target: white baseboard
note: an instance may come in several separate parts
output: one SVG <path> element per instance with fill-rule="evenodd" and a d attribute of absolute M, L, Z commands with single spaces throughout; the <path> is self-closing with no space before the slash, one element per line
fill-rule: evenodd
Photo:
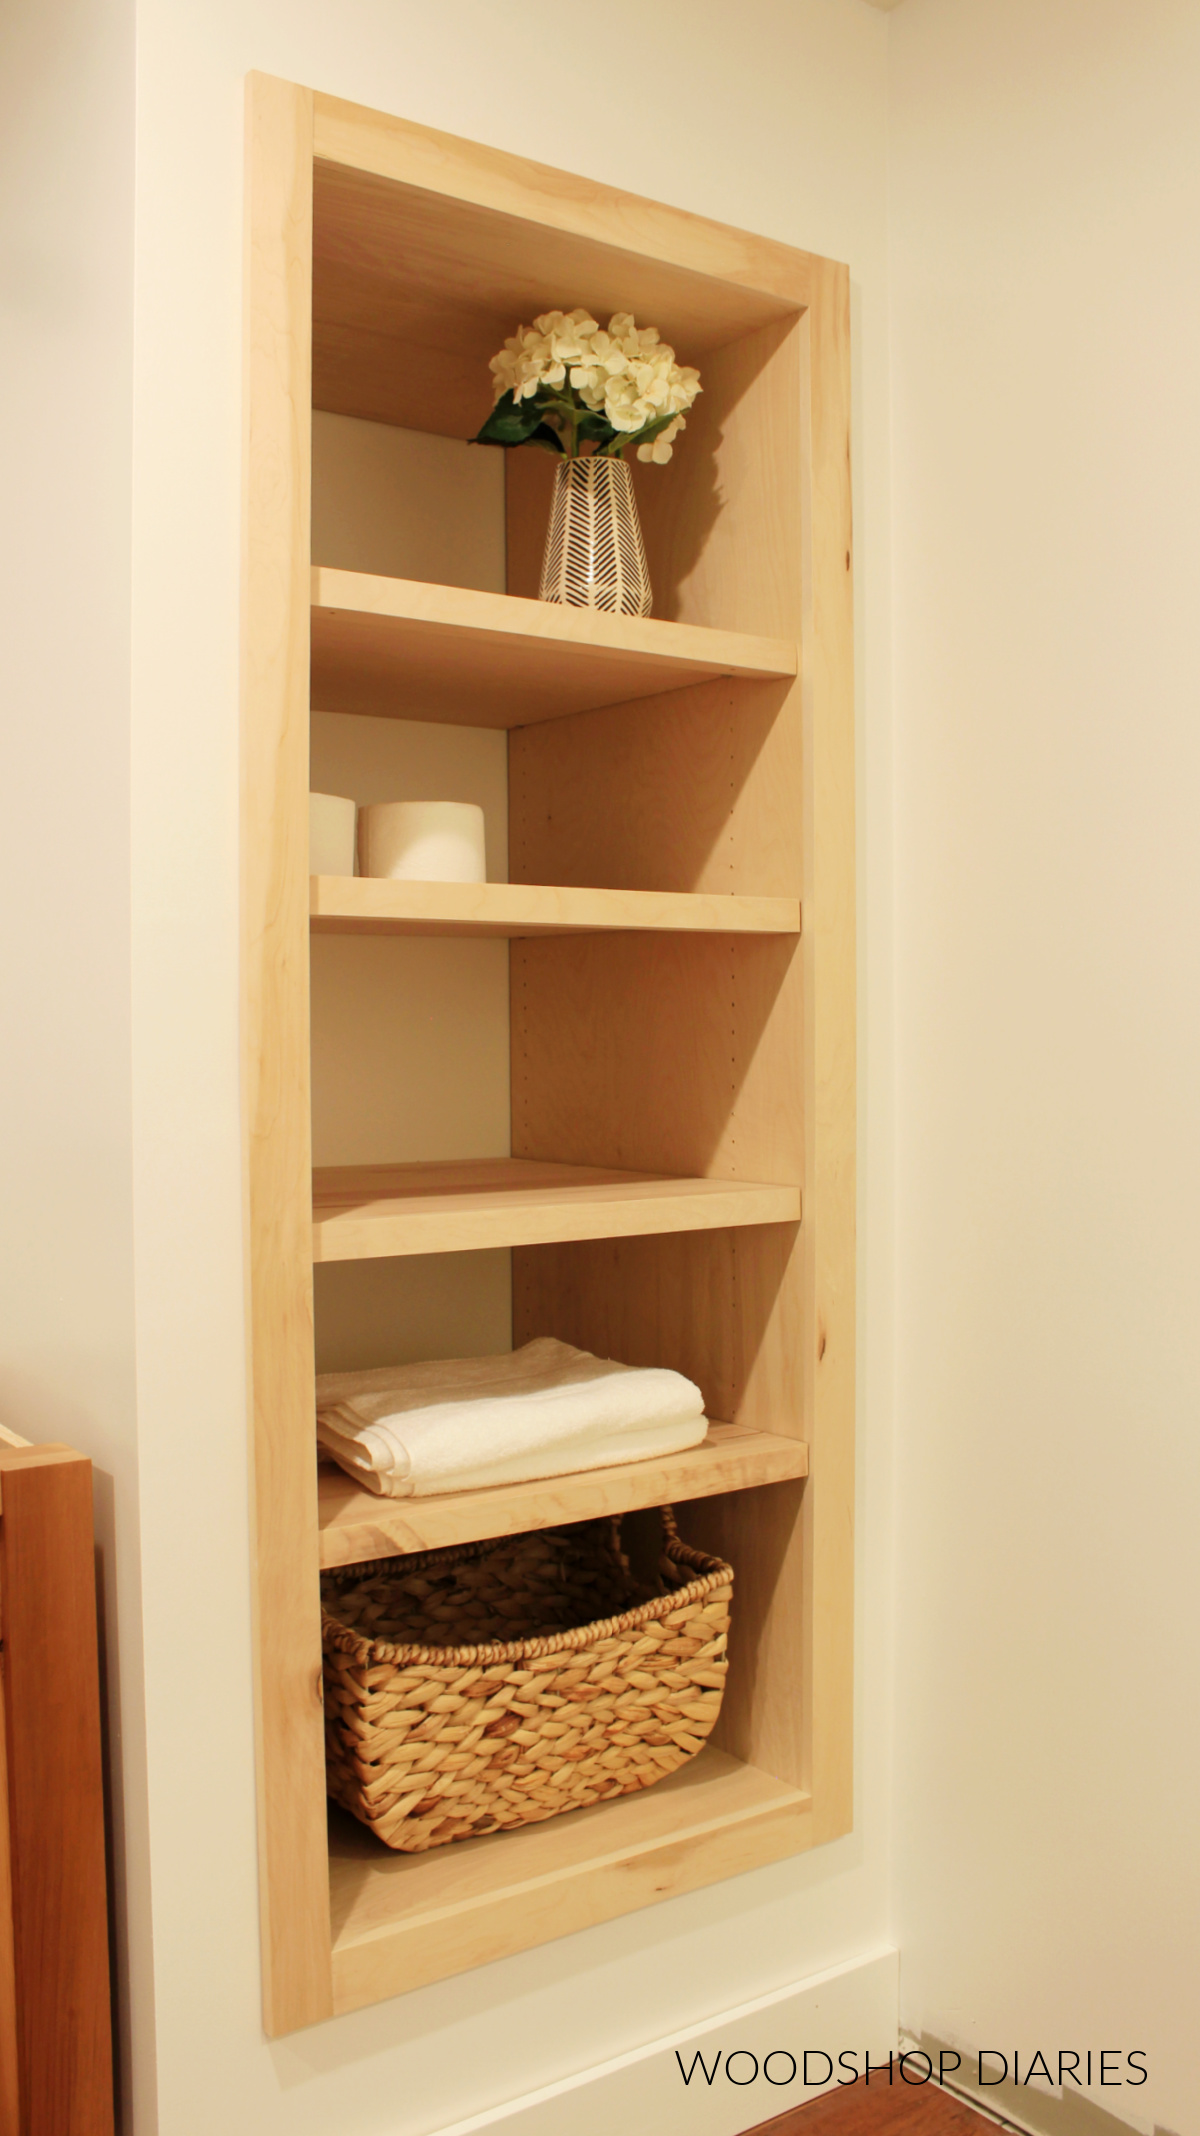
<path fill-rule="evenodd" d="M 663 2136 L 663 2131 L 685 2131 L 687 2136 L 736 2136 L 834 2087 L 839 2052 L 854 2056 L 859 2072 L 868 2053 L 873 2066 L 895 2052 L 898 2040 L 898 1953 L 889 1949 L 778 1990 L 442 2130 L 438 2136 L 473 2136 L 491 2130 L 502 2136 L 615 2136 Z M 822 2081 L 822 2053 L 832 2059 L 834 2074 Z M 805 2087 L 803 2053 L 808 2049 L 813 2082 Z M 732 2078 L 726 2074 L 726 2058 L 737 2055 Z M 796 2076 L 789 2078 L 789 2056 L 796 2061 Z M 686 2085 L 680 2067 L 693 2071 Z M 770 2077 L 762 2068 L 771 2057 Z M 849 2062 L 841 2077 L 848 2083 Z"/>

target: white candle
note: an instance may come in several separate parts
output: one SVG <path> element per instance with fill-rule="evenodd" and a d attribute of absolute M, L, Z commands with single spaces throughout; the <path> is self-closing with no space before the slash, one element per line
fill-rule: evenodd
<path fill-rule="evenodd" d="M 359 856 L 362 875 L 402 880 L 481 882 L 486 880 L 484 812 L 478 805 L 447 801 L 408 801 L 366 805 L 359 814 Z"/>

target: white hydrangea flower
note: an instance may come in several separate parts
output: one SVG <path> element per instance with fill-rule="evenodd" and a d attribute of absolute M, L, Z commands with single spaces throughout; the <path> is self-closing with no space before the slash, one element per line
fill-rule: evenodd
<path fill-rule="evenodd" d="M 672 457 L 672 446 L 677 434 L 687 426 L 683 415 L 677 415 L 671 423 L 651 441 L 637 446 L 637 456 L 640 461 L 662 465 L 668 463 Z"/>
<path fill-rule="evenodd" d="M 701 386 L 697 370 L 676 364 L 674 351 L 653 328 L 638 328 L 630 313 L 613 314 L 606 330 L 582 307 L 568 313 L 557 310 L 538 316 L 531 327 L 521 326 L 491 362 L 495 402 L 510 392 L 516 402 L 534 397 L 544 386 L 569 401 L 575 396 L 586 410 L 602 414 L 616 433 L 631 437 L 668 413 L 677 419 L 646 446 L 639 447 L 639 457 L 662 465 L 671 458 L 671 441 L 683 426 L 683 412 L 690 408 Z"/>

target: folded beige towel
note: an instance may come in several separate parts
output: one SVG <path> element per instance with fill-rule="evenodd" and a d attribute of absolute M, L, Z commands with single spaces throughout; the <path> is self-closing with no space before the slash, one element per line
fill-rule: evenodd
<path fill-rule="evenodd" d="M 704 1440 L 707 1429 L 700 1390 L 680 1374 L 662 1368 L 634 1368 L 602 1359 L 551 1338 L 537 1338 L 510 1355 L 435 1361 L 363 1372 L 320 1375 L 317 1380 L 317 1434 L 320 1446 L 367 1487 L 386 1496 L 426 1495 L 580 1471 L 681 1451 Z"/>

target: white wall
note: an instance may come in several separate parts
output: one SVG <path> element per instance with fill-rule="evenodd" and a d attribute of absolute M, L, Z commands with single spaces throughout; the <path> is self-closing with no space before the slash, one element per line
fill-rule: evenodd
<path fill-rule="evenodd" d="M 153 2083 L 153 1994 L 149 1958 L 140 1636 L 131 1155 L 129 698 L 133 251 L 133 0 L 6 0 L 0 18 L 0 458 L 0 653 L 4 675 L 0 804 L 0 1420 L 28 1438 L 71 1443 L 93 1457 L 108 1688 L 123 1986 L 130 1984 L 127 1924 L 132 1936 L 137 2063 L 146 2099 Z M 128 2061 L 130 2002 L 124 1994 L 120 2021 Z"/>
<path fill-rule="evenodd" d="M 875 1951 L 886 1928 L 885 1798 L 888 1416 L 887 415 L 884 322 L 886 20 L 856 0 L 746 0 L 735 39 L 723 4 L 685 9 L 669 35 L 630 0 L 616 0 L 592 28 L 602 44 L 595 57 L 525 24 L 519 36 L 493 0 L 345 0 L 338 8 L 297 8 L 290 0 L 140 0 L 139 37 L 133 720 L 138 1356 L 159 2097 L 164 2136 L 417 2136 L 807 1974 Z M 651 1910 L 269 2047 L 260 2034 L 249 1649 L 237 1026 L 237 610 L 241 393 L 241 77 L 259 67 L 849 260 L 854 276 L 866 972 L 879 980 L 864 1031 L 864 1357 L 859 1819 L 854 1835 L 816 1854 Z M 746 2097 L 747 2120 L 779 2103 Z"/>
<path fill-rule="evenodd" d="M 1150 2083 L 1093 2095 L 1120 2118 L 1196 2130 L 1196 1920 L 1200 1913 L 1197 1512 L 1200 1258 L 1200 818 L 1200 284 L 1195 267 L 1200 208 L 1200 9 L 1185 0 L 908 0 L 891 18 L 897 834 L 899 1497 L 897 1909 L 905 2022 L 969 2046 L 1147 2048 Z"/>
<path fill-rule="evenodd" d="M 6 467 L 4 889 L 0 1412 L 18 1430 L 67 1437 L 96 1457 L 126 1842 L 118 1831 L 123 1981 L 134 1986 L 127 2126 L 168 2136 L 417 2136 L 875 1947 L 887 1928 L 892 1197 L 890 1000 L 899 1003 L 899 1364 L 896 1893 L 906 2023 L 964 2047 L 1145 2046 L 1151 2083 L 1095 2097 L 1125 2119 L 1196 2128 L 1190 2004 L 1196 1898 L 1196 1104 L 1196 599 L 1200 322 L 1194 261 L 1200 21 L 1191 0 L 909 0 L 888 18 L 849 0 L 746 0 L 736 39 L 717 0 L 682 11 L 667 58 L 630 0 L 607 10 L 620 91 L 503 18 L 489 0 L 348 0 L 335 11 L 266 0 L 142 0 L 138 20 L 135 344 L 130 0 L 9 0 L 0 34 Z M 268 2047 L 259 2030 L 250 1695 L 236 985 L 242 74 L 257 66 L 849 259 L 854 278 L 863 947 L 862 1445 L 858 1827 L 838 1846 Z M 889 42 L 897 599 L 896 955 L 893 971 L 885 134 Z M 128 706 L 131 365 L 133 430 L 132 717 Z"/>
<path fill-rule="evenodd" d="M 509 950 L 507 941 L 314 937 L 311 984 L 313 1161 L 333 1165 L 507 1156 L 510 1152 Z M 313 425 L 311 560 L 319 565 L 504 592 L 506 571 L 504 457 L 451 439 L 315 411 Z M 317 1370 L 356 1369 L 438 1355 L 485 1355 L 511 1349 L 511 1253 L 499 1251 L 320 1265 L 314 1273 Z M 483 807 L 488 880 L 508 878 L 507 734 L 496 729 L 314 712 L 311 721 L 311 786 L 364 803 L 451 798 Z"/>

